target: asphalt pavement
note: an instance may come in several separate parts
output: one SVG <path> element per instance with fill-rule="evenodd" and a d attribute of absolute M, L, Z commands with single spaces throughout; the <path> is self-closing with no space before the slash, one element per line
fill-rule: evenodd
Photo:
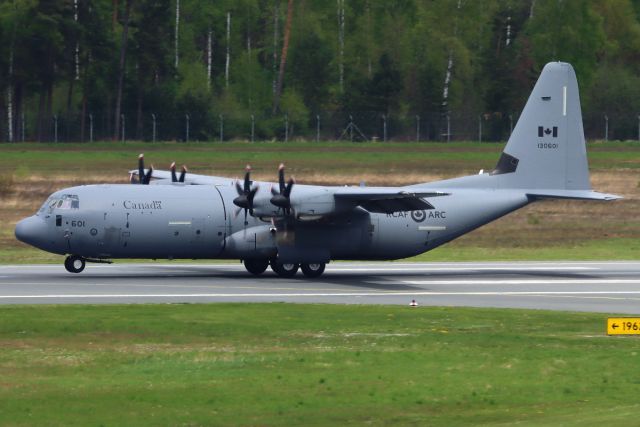
<path fill-rule="evenodd" d="M 324 275 L 316 279 L 307 279 L 300 273 L 293 279 L 281 279 L 269 270 L 261 277 L 250 276 L 241 264 L 187 264 L 165 263 L 125 264 L 89 264 L 81 274 L 69 274 L 62 265 L 26 265 L 0 266 L 0 304 L 70 304 L 149 303 L 270 302 L 361 304 L 394 304 L 409 305 L 413 299 L 420 306 L 455 306 L 521 308 L 632 314 L 640 314 L 640 262 L 524 262 L 444 263 L 354 262 L 329 264 Z"/>

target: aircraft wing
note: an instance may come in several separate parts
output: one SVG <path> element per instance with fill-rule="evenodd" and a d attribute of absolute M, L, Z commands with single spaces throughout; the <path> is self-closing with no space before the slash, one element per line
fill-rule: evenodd
<path fill-rule="evenodd" d="M 350 202 L 357 206 L 360 206 L 370 212 L 377 213 L 391 213 L 403 211 L 426 210 L 434 209 L 434 205 L 423 199 L 428 198 L 450 195 L 448 193 L 432 191 L 428 192 L 415 192 L 402 190 L 391 188 L 346 188 L 337 191 L 334 195 L 337 202 Z"/>

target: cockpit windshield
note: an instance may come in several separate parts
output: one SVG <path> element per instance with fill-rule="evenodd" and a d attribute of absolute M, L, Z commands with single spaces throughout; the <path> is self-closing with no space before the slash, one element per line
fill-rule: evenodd
<path fill-rule="evenodd" d="M 69 194 L 63 194 L 61 195 L 54 195 L 50 197 L 45 202 L 39 210 L 37 214 L 51 214 L 55 210 L 60 210 L 79 209 L 79 199 L 77 195 Z"/>

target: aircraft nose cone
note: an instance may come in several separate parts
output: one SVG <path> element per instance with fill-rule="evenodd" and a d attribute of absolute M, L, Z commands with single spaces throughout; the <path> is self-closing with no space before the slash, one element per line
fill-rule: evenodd
<path fill-rule="evenodd" d="M 15 235 L 17 239 L 23 242 L 36 247 L 40 247 L 46 239 L 47 228 L 45 222 L 41 219 L 35 216 L 31 216 L 18 222 L 15 229 Z"/>

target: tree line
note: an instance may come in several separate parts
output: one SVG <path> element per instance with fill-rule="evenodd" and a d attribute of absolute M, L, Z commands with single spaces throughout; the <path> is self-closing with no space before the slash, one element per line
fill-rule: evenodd
<path fill-rule="evenodd" d="M 640 0 L 339 0 L 327 2 L 291 0 L 1 0 L 0 5 L 0 124 L 4 141 L 18 141 L 26 133 L 29 140 L 50 141 L 58 131 L 58 121 L 64 122 L 73 139 L 88 140 L 98 121 L 103 135 L 119 140 L 126 130 L 128 138 L 151 139 L 150 117 L 162 116 L 164 127 L 183 128 L 185 119 L 194 123 L 191 139 L 214 140 L 226 116 L 226 126 L 233 127 L 233 117 L 251 118 L 251 135 L 261 139 L 277 138 L 292 129 L 313 131 L 322 117 L 327 119 L 329 136 L 338 137 L 351 119 L 366 136 L 380 135 L 379 118 L 384 116 L 384 126 L 416 128 L 431 140 L 450 136 L 449 117 L 490 118 L 484 131 L 487 139 L 503 139 L 546 61 L 560 60 L 572 63 L 578 75 L 585 118 L 592 118 L 595 127 L 606 117 L 610 138 L 636 138 L 640 108 Z"/>

